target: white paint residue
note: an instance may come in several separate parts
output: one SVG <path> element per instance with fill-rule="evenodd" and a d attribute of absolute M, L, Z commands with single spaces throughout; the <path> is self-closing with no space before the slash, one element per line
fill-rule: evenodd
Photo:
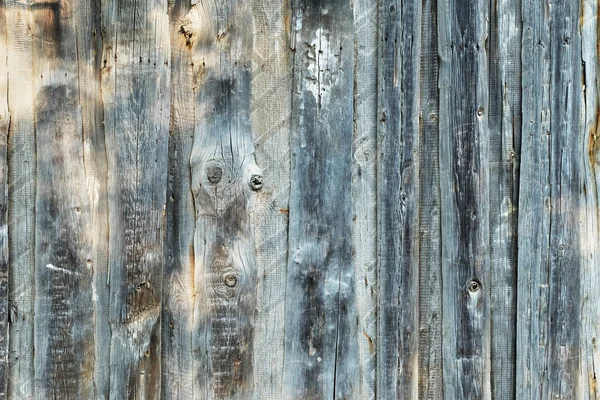
<path fill-rule="evenodd" d="M 71 275 L 76 274 L 74 275 L 79 275 L 79 274 L 75 272 L 75 273 L 66 269 L 58 267 L 55 266 L 51 264 L 47 264 L 46 267 L 46 268 L 56 271 L 64 273 Z"/>
<path fill-rule="evenodd" d="M 339 74 L 338 74 L 340 54 L 334 52 L 329 41 L 329 31 L 320 28 L 315 31 L 315 38 L 310 44 L 305 42 L 305 56 L 307 60 L 306 79 L 306 89 L 313 94 L 319 105 L 324 106 L 329 103 L 331 87 L 335 86 L 338 82 Z"/>

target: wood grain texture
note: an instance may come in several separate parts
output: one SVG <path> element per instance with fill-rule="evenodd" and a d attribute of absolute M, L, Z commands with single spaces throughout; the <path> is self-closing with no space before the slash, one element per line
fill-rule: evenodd
<path fill-rule="evenodd" d="M 352 212 L 351 183 L 353 99 L 353 15 L 350 2 L 343 0 L 326 0 L 317 2 L 297 1 L 293 3 L 293 20 L 294 76 L 292 106 L 292 159 L 290 205 L 288 277 L 287 282 L 285 327 L 286 331 L 283 399 L 309 398 L 319 399 L 334 398 L 354 398 L 357 394 L 359 373 L 356 322 L 354 268 L 352 254 Z"/>
<path fill-rule="evenodd" d="M 197 80 L 193 73 L 192 55 L 185 36 L 180 33 L 181 22 L 190 10 L 189 1 L 176 1 L 169 4 L 171 51 L 171 112 L 169 134 L 169 158 L 166 208 L 165 263 L 163 286 L 162 317 L 162 399 L 193 398 L 195 383 L 192 352 L 193 346 L 192 340 L 194 323 L 193 310 L 195 293 L 194 282 L 195 266 L 193 242 L 195 225 L 195 214 L 192 190 L 190 163 L 194 133 L 194 102 Z"/>
<path fill-rule="evenodd" d="M 442 363 L 442 297 L 440 187 L 439 154 L 439 107 L 438 74 L 439 65 L 437 35 L 437 0 L 427 0 L 422 3 L 421 25 L 422 37 L 420 76 L 420 106 L 419 115 L 420 129 L 419 152 L 419 273 L 419 360 L 419 399 L 433 400 L 443 398 Z"/>
<path fill-rule="evenodd" d="M 260 190 L 263 184 L 262 173 L 254 161 L 254 145 L 250 120 L 251 72 L 253 23 L 251 3 L 235 0 L 218 3 L 200 0 L 189 12 L 181 27 L 181 32 L 192 46 L 194 70 L 198 87 L 195 103 L 195 121 L 194 140 L 190 160 L 195 211 L 194 258 L 195 262 L 193 312 L 194 398 L 250 399 L 253 389 L 253 370 L 252 361 L 256 299 L 256 266 L 254 241 L 250 215 L 255 203 L 255 191 Z"/>
<path fill-rule="evenodd" d="M 488 87 L 486 42 L 488 37 L 488 3 L 483 1 L 451 1 L 439 0 L 438 5 L 438 49 L 440 56 L 439 82 L 440 104 L 440 161 L 441 207 L 443 326 L 443 365 L 444 397 L 457 399 L 470 398 L 490 399 L 490 323 L 489 306 L 490 284 L 489 220 Z"/>
<path fill-rule="evenodd" d="M 11 118 L 8 143 L 8 174 L 10 193 L 8 204 L 9 246 L 9 300 L 10 308 L 9 321 L 9 370 L 8 397 L 30 399 L 35 397 L 34 372 L 34 302 L 35 282 L 34 278 L 35 264 L 34 254 L 35 244 L 35 200 L 36 148 L 33 109 L 33 48 L 30 27 L 30 1 L 5 0 L 8 50 L 9 96 L 8 101 Z"/>
<path fill-rule="evenodd" d="M 264 178 L 263 188 L 257 193 L 256 204 L 251 215 L 256 247 L 257 284 L 256 289 L 256 312 L 253 359 L 254 392 L 252 397 L 256 400 L 279 400 L 282 396 L 282 387 L 284 356 L 286 277 L 288 257 L 288 227 L 290 178 L 290 129 L 292 78 L 291 58 L 293 53 L 290 48 L 291 10 L 289 1 L 269 0 L 253 0 L 252 5 L 254 20 L 254 49 L 252 57 L 252 83 L 251 116 L 256 151 L 255 155 L 257 164 L 261 166 Z"/>
<path fill-rule="evenodd" d="M 377 167 L 377 72 L 378 59 L 377 55 L 378 23 L 378 3 L 368 0 L 359 0 L 354 3 L 354 23 L 355 27 L 354 42 L 354 131 L 352 175 L 353 241 L 355 272 L 356 303 L 358 318 L 357 340 L 359 349 L 360 385 L 357 389 L 357 397 L 374 400 L 376 391 L 377 315 Z"/>
<path fill-rule="evenodd" d="M 421 36 L 420 25 L 421 5 L 419 1 L 399 2 L 380 2 L 379 17 L 378 112 L 379 116 L 378 135 L 378 198 L 377 202 L 378 232 L 378 314 L 377 395 L 379 399 L 398 398 L 416 398 L 418 391 L 418 333 L 418 269 L 414 266 L 418 257 L 419 201 L 419 127 L 418 123 L 419 97 L 420 40 Z"/>
<path fill-rule="evenodd" d="M 9 267 L 8 208 L 8 185 L 7 144 L 10 121 L 10 115 L 8 105 L 8 67 L 7 63 L 8 55 L 6 18 L 4 1 L 0 1 L 0 399 L 7 399 L 8 371 L 9 331 L 8 327 L 9 307 L 8 299 L 9 291 Z"/>
<path fill-rule="evenodd" d="M 33 25 L 34 93 L 37 166 L 36 180 L 35 261 L 35 310 L 34 328 L 36 397 L 60 399 L 89 398 L 93 396 L 93 369 L 95 353 L 92 293 L 91 238 L 89 229 L 90 207 L 86 187 L 81 115 L 78 86 L 76 37 L 73 16 L 73 2 L 32 3 Z"/>
<path fill-rule="evenodd" d="M 110 398 L 159 398 L 161 383 L 161 324 L 160 320 L 163 265 L 163 240 L 165 199 L 168 165 L 167 161 L 170 100 L 170 38 L 166 2 L 157 0 L 144 2 L 107 0 L 102 3 L 102 28 L 103 44 L 102 67 L 102 92 L 104 108 L 108 168 L 109 240 L 109 268 L 110 302 L 109 315 L 111 327 L 110 360 Z"/>
<path fill-rule="evenodd" d="M 580 315 L 580 274 L 582 264 L 580 239 L 580 201 L 583 191 L 583 165 L 582 148 L 588 136 L 582 137 L 581 122 L 582 113 L 581 88 L 582 82 L 580 20 L 579 2 L 552 5 L 548 13 L 548 3 L 538 3 L 525 1 L 522 8 L 523 18 L 523 132 L 519 211 L 519 250 L 517 330 L 517 397 L 536 399 L 552 397 L 573 398 L 578 395 L 580 380 L 580 322 L 576 316 Z"/>
<path fill-rule="evenodd" d="M 580 24 L 582 62 L 583 86 L 577 94 L 582 96 L 582 103 L 583 118 L 581 126 L 583 143 L 583 194 L 580 205 L 581 233 L 581 265 L 580 282 L 581 304 L 580 349 L 581 353 L 579 398 L 600 400 L 600 392 L 597 387 L 600 362 L 600 352 L 596 343 L 597 339 L 600 335 L 600 300 L 597 294 L 597 289 L 600 285 L 599 260 L 600 242 L 599 238 L 600 230 L 599 210 L 600 147 L 598 147 L 598 120 L 599 96 L 597 80 L 598 72 L 598 54 L 597 50 L 598 34 L 597 18 L 598 14 L 597 1 L 583 1 L 580 13 L 582 17 Z"/>
<path fill-rule="evenodd" d="M 516 325 L 517 240 L 517 216 L 520 149 L 521 143 L 521 70 L 520 62 L 521 36 L 521 16 L 520 1 L 504 0 L 493 4 L 490 10 L 489 61 L 489 125 L 490 215 L 490 276 L 491 352 L 491 376 L 492 396 L 496 399 L 515 399 Z"/>

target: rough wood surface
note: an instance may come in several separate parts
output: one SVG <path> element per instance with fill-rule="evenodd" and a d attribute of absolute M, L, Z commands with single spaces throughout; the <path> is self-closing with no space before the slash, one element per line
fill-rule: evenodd
<path fill-rule="evenodd" d="M 193 51 L 194 76 L 197 80 L 197 94 L 195 98 L 195 125 L 193 146 L 190 159 L 196 223 L 194 238 L 193 315 L 194 397 L 244 399 L 251 397 L 253 388 L 253 357 L 254 319 L 256 303 L 256 268 L 254 240 L 250 215 L 255 202 L 255 191 L 262 190 L 263 176 L 254 159 L 254 145 L 250 120 L 251 72 L 253 23 L 251 3 L 234 0 L 217 3 L 202 0 L 194 5 L 181 25 L 181 32 L 186 38 Z"/>
<path fill-rule="evenodd" d="M 110 355 L 110 398 L 158 398 L 160 394 L 161 378 L 160 318 L 163 265 L 163 232 L 168 164 L 167 149 L 170 109 L 170 38 L 166 3 L 158 0 L 141 3 L 134 0 L 120 1 L 107 0 L 102 2 L 102 28 L 103 43 L 102 66 L 102 92 L 104 108 L 108 168 L 109 240 L 109 272 L 110 300 L 109 313 L 111 328 Z"/>
<path fill-rule="evenodd" d="M 582 264 L 580 226 L 580 201 L 583 191 L 583 162 L 589 161 L 582 153 L 585 141 L 591 139 L 587 134 L 583 137 L 580 127 L 582 115 L 581 85 L 582 81 L 580 19 L 579 1 L 553 5 L 548 13 L 548 3 L 527 2 L 523 2 L 523 133 L 519 212 L 519 237 L 517 330 L 517 396 L 531 399 L 554 398 L 575 398 L 579 392 L 580 376 L 580 321 L 580 273 Z"/>
<path fill-rule="evenodd" d="M 10 117 L 8 106 L 8 68 L 7 61 L 8 55 L 6 18 L 4 1 L 0 1 L 0 399 L 7 399 L 9 337 L 8 324 L 9 308 L 8 297 L 9 291 L 8 282 L 9 276 L 8 269 L 9 265 L 8 222 L 8 176 L 7 153 L 7 145 Z"/>
<path fill-rule="evenodd" d="M 378 117 L 378 199 L 377 203 L 378 229 L 378 312 L 377 395 L 379 399 L 396 398 L 416 398 L 418 391 L 418 323 L 418 269 L 413 265 L 418 258 L 419 198 L 419 153 L 419 131 L 418 127 L 420 46 L 420 1 L 402 2 L 380 2 L 379 12 Z"/>
<path fill-rule="evenodd" d="M 69 2 L 32 3 L 33 25 L 34 90 L 37 167 L 36 180 L 35 312 L 34 329 L 36 398 L 72 399 L 93 397 L 93 369 L 95 354 L 92 294 L 91 235 L 89 230 L 90 208 L 87 194 L 77 70 L 77 49 L 73 11 L 76 4 Z"/>
<path fill-rule="evenodd" d="M 470 398 L 490 399 L 490 327 L 489 304 L 490 282 L 489 224 L 488 85 L 487 67 L 488 3 L 483 1 L 453 1 L 439 0 L 438 5 L 438 46 L 440 57 L 439 81 L 440 163 L 442 250 L 443 367 L 444 397 L 457 399 Z"/>
<path fill-rule="evenodd" d="M 34 373 L 34 299 L 35 283 L 34 279 L 35 263 L 35 195 L 36 149 L 33 110 L 33 48 L 30 30 L 30 1 L 5 0 L 8 44 L 9 101 L 9 109 L 11 116 L 8 144 L 8 174 L 10 193 L 8 204 L 9 270 L 9 300 L 10 308 L 9 321 L 9 369 L 8 398 L 16 398 L 31 399 L 35 397 Z"/>
<path fill-rule="evenodd" d="M 325 0 L 318 2 L 295 1 L 293 5 L 292 44 L 294 51 L 294 78 L 292 100 L 292 156 L 289 235 L 289 256 L 286 300 L 285 339 L 285 359 L 282 397 L 287 399 L 308 398 L 353 398 L 357 395 L 359 368 L 356 362 L 358 356 L 354 272 L 352 252 L 352 214 L 351 185 L 354 45 L 353 36 L 353 13 L 348 0 Z"/>

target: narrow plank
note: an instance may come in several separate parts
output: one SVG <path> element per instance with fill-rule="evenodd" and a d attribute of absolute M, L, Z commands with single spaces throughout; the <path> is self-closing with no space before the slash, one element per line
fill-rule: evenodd
<path fill-rule="evenodd" d="M 419 313 L 419 394 L 419 399 L 435 400 L 443 398 L 442 365 L 442 297 L 440 187 L 439 156 L 439 109 L 438 72 L 439 68 L 437 34 L 437 0 L 425 0 L 422 5 L 421 22 L 421 29 L 420 102 L 419 120 L 420 124 L 419 159 Z"/>
<path fill-rule="evenodd" d="M 111 342 L 110 349 L 110 398 L 159 398 L 161 383 L 160 330 L 161 291 L 163 275 L 163 245 L 164 213 L 168 166 L 168 138 L 170 99 L 169 77 L 170 39 L 166 2 L 158 0 L 144 2 L 128 1 L 102 1 L 102 34 L 103 38 L 102 81 L 108 166 L 109 239 L 109 266 Z"/>
<path fill-rule="evenodd" d="M 582 108 L 584 112 L 582 121 L 583 155 L 588 156 L 583 164 L 584 171 L 583 192 L 581 203 L 581 217 L 582 221 L 581 236 L 581 272 L 580 276 L 581 288 L 581 327 L 580 348 L 581 354 L 580 373 L 581 381 L 578 398 L 600 400 L 600 393 L 597 384 L 600 362 L 600 351 L 596 343 L 597 339 L 600 335 L 600 327 L 597 323 L 600 319 L 600 300 L 597 294 L 600 284 L 599 261 L 600 247 L 599 194 L 600 182 L 600 148 L 598 140 L 598 118 L 599 96 L 597 83 L 598 69 L 598 55 L 597 51 L 598 33 L 598 26 L 597 22 L 598 10 L 596 1 L 584 0 L 580 12 L 582 16 L 579 27 L 582 40 L 582 67 L 583 81 Z"/>
<path fill-rule="evenodd" d="M 95 351 L 92 295 L 91 236 L 89 231 L 90 211 L 83 157 L 82 120 L 79 101 L 76 39 L 73 12 L 75 4 L 67 1 L 58 2 L 36 2 L 32 4 L 33 28 L 34 90 L 37 169 L 36 180 L 35 259 L 36 263 L 35 280 L 34 356 L 36 397 L 58 399 L 93 398 L 93 371 Z"/>
<path fill-rule="evenodd" d="M 418 391 L 418 333 L 418 269 L 414 266 L 418 257 L 419 201 L 419 126 L 418 113 L 419 109 L 420 27 L 421 6 L 420 1 L 393 1 L 380 3 L 379 11 L 378 108 L 379 119 L 378 132 L 378 194 L 377 198 L 378 238 L 378 349 L 377 362 L 378 366 L 377 395 L 380 399 L 397 398 L 416 398 Z"/>
<path fill-rule="evenodd" d="M 355 285 L 358 321 L 358 350 L 360 373 L 360 385 L 357 389 L 357 397 L 365 399 L 375 399 L 376 388 L 377 311 L 377 169 L 377 88 L 378 14 L 379 8 L 377 3 L 369 0 L 359 0 L 354 2 L 354 23 L 355 27 L 354 42 L 355 59 L 354 70 L 354 130 L 352 178 L 353 240 L 355 271 Z"/>
<path fill-rule="evenodd" d="M 8 184 L 7 145 L 10 117 L 8 105 L 8 70 L 7 59 L 8 55 L 6 18 L 4 1 L 0 1 L 0 399 L 6 399 L 8 382 L 8 357 L 9 345 L 8 324 L 9 310 L 8 306 L 9 280 L 9 261 L 8 214 Z"/>
<path fill-rule="evenodd" d="M 441 207 L 443 325 L 443 367 L 444 397 L 457 399 L 472 398 L 490 399 L 490 330 L 489 299 L 490 293 L 489 212 L 488 95 L 487 54 L 486 43 L 488 32 L 488 1 L 453 1 L 439 0 L 438 5 L 438 46 L 440 57 L 439 80 L 440 108 L 440 161 Z"/>
<path fill-rule="evenodd" d="M 516 320 L 518 179 L 521 137 L 521 81 L 520 68 L 521 46 L 521 1 L 503 0 L 494 3 L 490 10 L 489 62 L 489 84 L 490 100 L 489 109 L 490 201 L 490 243 L 491 265 L 490 273 L 491 347 L 491 374 L 492 396 L 496 399 L 515 399 L 516 365 Z"/>
<path fill-rule="evenodd" d="M 189 11 L 191 6 L 189 1 L 178 0 L 169 4 L 171 52 L 171 98 L 167 196 L 166 206 L 165 267 L 163 282 L 162 321 L 162 399 L 193 398 L 195 384 L 194 380 L 192 335 L 194 326 L 194 281 L 195 267 L 193 243 L 195 224 L 195 216 L 190 165 L 190 161 L 194 131 L 194 110 L 195 82 L 191 51 L 180 31 L 181 23 Z"/>
<path fill-rule="evenodd" d="M 8 51 L 9 95 L 8 103 L 11 116 L 8 145 L 8 177 L 10 192 L 8 204 L 9 246 L 9 287 L 10 320 L 9 327 L 9 371 L 8 398 L 35 398 L 34 377 L 34 300 L 35 282 L 34 278 L 35 264 L 34 254 L 35 244 L 35 199 L 36 149 L 33 110 L 33 49 L 31 33 L 29 29 L 30 17 L 30 1 L 5 0 Z"/>
<path fill-rule="evenodd" d="M 354 268 L 352 253 L 352 220 L 351 175 L 352 171 L 354 32 L 351 2 L 344 0 L 324 0 L 319 2 L 294 1 L 293 6 L 294 17 L 291 47 L 295 49 L 292 109 L 292 158 L 290 204 L 289 247 L 285 328 L 286 332 L 283 395 L 284 399 L 313 398 L 353 398 L 357 393 L 359 370 L 357 363 L 358 351 L 356 325 Z"/>
<path fill-rule="evenodd" d="M 257 192 L 256 205 L 251 215 L 256 247 L 257 287 L 255 332 L 253 361 L 254 391 L 253 396 L 254 400 L 279 400 L 282 396 L 282 388 L 284 355 L 286 275 L 288 256 L 288 225 L 290 178 L 290 129 L 292 82 L 291 50 L 290 46 L 291 14 L 290 1 L 253 1 L 252 8 L 254 19 L 254 49 L 252 57 L 252 84 L 251 117 L 256 149 L 256 161 L 263 171 L 264 181 L 262 190 Z"/>
<path fill-rule="evenodd" d="M 190 11 L 181 28 L 192 48 L 194 69 L 198 89 L 195 100 L 195 125 L 193 146 L 190 160 L 195 211 L 194 260 L 195 266 L 193 312 L 194 398 L 248 399 L 252 397 L 253 385 L 253 367 L 252 362 L 256 297 L 256 270 L 255 251 L 250 214 L 256 196 L 254 192 L 260 190 L 263 184 L 262 173 L 254 161 L 254 146 L 250 119 L 251 73 L 253 22 L 251 4 L 245 1 L 231 0 L 218 3 L 207 0 L 200 0 Z"/>
<path fill-rule="evenodd" d="M 88 232 L 90 232 L 90 256 L 86 262 L 92 271 L 92 297 L 94 312 L 94 334 L 95 354 L 93 372 L 94 398 L 105 399 L 109 397 L 110 361 L 109 352 L 111 336 L 109 314 L 110 291 L 108 284 L 108 245 L 109 241 L 108 208 L 108 171 L 104 124 L 104 113 L 101 88 L 101 69 L 103 64 L 102 53 L 101 14 L 100 1 L 74 0 L 72 7 L 77 50 L 77 67 L 83 150 L 83 168 L 85 172 L 85 182 L 80 183 L 86 186 L 89 210 Z"/>

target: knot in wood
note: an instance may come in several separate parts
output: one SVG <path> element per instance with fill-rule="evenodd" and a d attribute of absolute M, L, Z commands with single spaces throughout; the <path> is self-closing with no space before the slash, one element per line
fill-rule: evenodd
<path fill-rule="evenodd" d="M 223 280 L 226 286 L 231 287 L 235 287 L 237 283 L 237 276 L 231 272 L 223 277 Z"/>
<path fill-rule="evenodd" d="M 206 172 L 208 181 L 212 184 L 216 184 L 220 182 L 222 178 L 223 172 L 221 168 L 221 167 L 213 165 L 207 167 Z"/>
<path fill-rule="evenodd" d="M 477 292 L 479 289 L 480 291 L 480 285 L 478 281 L 474 280 L 473 280 L 469 283 L 468 288 L 470 292 Z"/>
<path fill-rule="evenodd" d="M 250 179 L 250 186 L 252 190 L 258 190 L 262 188 L 263 180 L 263 179 L 262 175 L 258 174 L 253 174 Z"/>

